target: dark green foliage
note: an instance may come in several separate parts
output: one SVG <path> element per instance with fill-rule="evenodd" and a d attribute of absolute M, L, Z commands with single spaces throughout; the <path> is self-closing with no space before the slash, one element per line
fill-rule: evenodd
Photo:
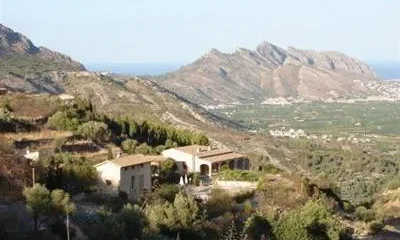
<path fill-rule="evenodd" d="M 88 122 L 83 124 L 79 126 L 77 130 L 77 134 L 86 139 L 89 139 L 95 142 L 101 142 L 107 140 L 110 134 L 108 130 L 108 126 L 104 123 L 95 121 L 90 121 Z"/>
<path fill-rule="evenodd" d="M 243 191 L 238 193 L 234 195 L 233 199 L 238 203 L 242 203 L 249 199 L 253 198 L 255 194 L 255 191 L 253 190 L 246 190 L 248 191 Z"/>
<path fill-rule="evenodd" d="M 231 170 L 226 168 L 222 170 L 221 170 L 218 176 L 221 180 L 234 181 L 246 181 L 257 182 L 262 174 L 258 171 L 248 170 L 236 170 L 238 169 Z"/>
<path fill-rule="evenodd" d="M 108 160 L 112 160 L 114 157 L 113 152 L 111 147 L 108 147 L 107 150 L 107 158 Z"/>
<path fill-rule="evenodd" d="M 179 183 L 180 179 L 180 175 L 178 171 L 178 167 L 175 161 L 171 159 L 167 159 L 166 161 L 161 162 L 160 167 L 159 178 L 159 182 L 162 183 L 166 183 L 175 184 Z"/>
<path fill-rule="evenodd" d="M 369 225 L 369 233 L 374 235 L 380 232 L 385 227 L 385 223 L 384 225 L 383 221 L 372 221 Z"/>
<path fill-rule="evenodd" d="M 66 227 L 64 221 L 60 220 L 58 220 L 51 224 L 50 229 L 51 227 L 51 232 L 57 235 L 63 239 L 67 239 L 67 234 Z M 76 230 L 75 229 L 70 227 L 69 229 L 70 231 L 70 240 L 75 239 L 76 234 Z"/>
<path fill-rule="evenodd" d="M 250 240 L 260 240 L 263 236 L 270 240 L 275 239 L 274 235 L 273 234 L 273 230 L 271 225 L 266 218 L 257 214 L 252 214 L 246 221 L 244 228 L 244 234 L 248 237 L 245 239 Z"/>
<path fill-rule="evenodd" d="M 64 106 L 52 116 L 48 120 L 49 127 L 59 130 L 63 130 L 76 131 L 80 125 L 80 124 L 95 120 L 95 112 L 94 108 L 89 100 L 77 98 L 72 106 Z"/>
<path fill-rule="evenodd" d="M 69 153 L 59 153 L 52 156 L 47 157 L 40 162 L 44 169 L 44 178 L 46 185 L 49 189 L 54 189 L 58 188 L 63 189 L 67 189 L 74 192 L 77 191 L 81 191 L 87 189 L 91 186 L 96 183 L 97 179 L 97 172 L 90 162 L 83 157 L 77 157 Z"/>
<path fill-rule="evenodd" d="M 371 209 L 367 209 L 366 207 L 362 206 L 358 206 L 355 210 L 355 214 L 357 219 L 366 222 L 370 222 L 376 219 L 376 215 L 375 211 Z"/>
<path fill-rule="evenodd" d="M 235 221 L 232 221 L 231 225 L 222 233 L 219 239 L 222 240 L 240 240 L 244 239 L 244 238 L 242 234 L 237 228 Z"/>
<path fill-rule="evenodd" d="M 208 138 L 203 134 L 194 132 L 184 129 L 179 129 L 169 126 L 162 124 L 144 121 L 142 122 L 138 122 L 130 118 L 123 119 L 117 119 L 112 122 L 117 124 L 111 128 L 116 135 L 123 135 L 135 140 L 141 143 L 145 143 L 149 146 L 156 147 L 164 144 L 166 148 L 170 148 L 176 146 L 184 146 L 192 144 L 207 145 L 209 142 Z"/>
<path fill-rule="evenodd" d="M 179 187 L 175 184 L 163 184 L 155 188 L 155 189 L 152 193 L 151 192 L 147 198 L 147 200 L 150 202 L 161 201 L 166 201 L 172 203 L 174 200 L 177 193 L 178 195 L 179 191 Z"/>
<path fill-rule="evenodd" d="M 326 205 L 321 199 L 308 201 L 306 205 L 298 209 L 289 212 L 279 219 L 274 229 L 274 233 L 277 238 L 281 240 L 291 240 L 295 239 L 299 240 L 320 239 L 341 239 L 345 238 L 348 231 L 334 216 Z"/>
<path fill-rule="evenodd" d="M 117 219 L 116 215 L 112 215 L 112 214 L 106 211 L 104 211 L 99 213 L 99 221 L 87 231 L 87 235 L 89 239 L 90 240 L 119 240 L 124 239 L 125 229 L 125 225 L 123 222 L 119 222 Z"/>
<path fill-rule="evenodd" d="M 130 154 L 132 154 L 136 152 L 137 141 L 132 139 L 128 139 L 124 140 L 121 144 L 122 149 L 127 153 Z"/>
<path fill-rule="evenodd" d="M 233 203 L 233 199 L 232 198 L 225 190 L 219 189 L 212 189 L 212 191 L 210 197 L 206 203 L 205 206 L 206 211 L 208 219 L 212 219 L 218 217 L 232 210 Z"/>
<path fill-rule="evenodd" d="M 123 209 L 117 214 L 116 219 L 117 221 L 124 224 L 124 229 L 125 237 L 128 239 L 142 239 L 143 229 L 147 223 L 146 222 L 144 213 L 143 213 L 139 207 L 135 205 L 128 204 L 123 207 Z"/>

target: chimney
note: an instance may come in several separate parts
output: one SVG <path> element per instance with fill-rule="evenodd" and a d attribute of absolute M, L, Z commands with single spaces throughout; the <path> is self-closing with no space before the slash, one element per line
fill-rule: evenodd
<path fill-rule="evenodd" d="M 208 151 L 211 151 L 212 150 L 212 146 L 210 146 L 212 145 L 208 146 Z"/>
<path fill-rule="evenodd" d="M 120 151 L 116 153 L 116 157 L 117 159 L 121 157 L 122 153 Z"/>
<path fill-rule="evenodd" d="M 198 147 L 197 149 L 197 153 L 200 153 L 201 151 L 201 147 Z"/>

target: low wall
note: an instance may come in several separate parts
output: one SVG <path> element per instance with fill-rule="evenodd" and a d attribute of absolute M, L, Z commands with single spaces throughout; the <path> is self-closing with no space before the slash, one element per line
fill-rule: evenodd
<path fill-rule="evenodd" d="M 257 182 L 241 181 L 225 181 L 218 180 L 216 181 L 216 185 L 217 185 L 224 188 L 238 188 L 255 189 L 257 186 Z"/>

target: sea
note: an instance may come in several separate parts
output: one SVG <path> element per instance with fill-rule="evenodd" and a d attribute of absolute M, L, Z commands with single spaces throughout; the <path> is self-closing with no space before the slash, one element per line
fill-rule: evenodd
<path fill-rule="evenodd" d="M 177 70 L 184 66 L 184 65 L 188 63 L 86 63 L 85 66 L 88 70 L 92 71 L 101 72 L 111 72 L 116 74 L 125 75 L 137 75 L 141 76 L 146 75 L 154 76 L 161 75 Z M 385 80 L 400 80 L 400 61 L 395 61 L 391 62 L 367 62 L 375 71 L 380 79 Z"/>

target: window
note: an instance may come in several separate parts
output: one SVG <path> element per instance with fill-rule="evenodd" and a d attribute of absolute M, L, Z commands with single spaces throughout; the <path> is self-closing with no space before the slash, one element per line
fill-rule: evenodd
<path fill-rule="evenodd" d="M 131 179 L 131 188 L 134 189 L 135 187 L 135 176 L 132 176 Z"/>
<path fill-rule="evenodd" d="M 112 184 L 111 180 L 105 180 L 106 185 L 109 186 Z"/>
<path fill-rule="evenodd" d="M 142 173 L 140 176 L 139 189 L 143 189 L 144 187 L 144 176 Z"/>

